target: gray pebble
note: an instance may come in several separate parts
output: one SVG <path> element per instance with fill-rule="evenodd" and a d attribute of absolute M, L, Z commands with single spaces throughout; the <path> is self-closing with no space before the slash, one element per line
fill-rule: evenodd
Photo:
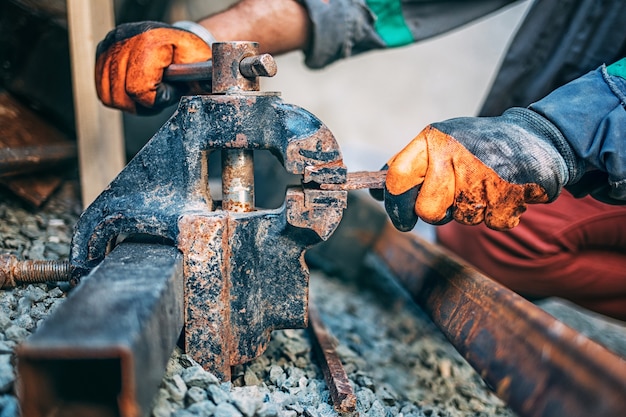
<path fill-rule="evenodd" d="M 274 417 L 278 416 L 278 410 L 277 408 L 274 404 L 266 402 L 261 405 L 261 406 L 257 411 L 257 416 L 260 417 Z"/>
<path fill-rule="evenodd" d="M 377 400 L 375 400 L 372 404 L 366 415 L 372 417 L 387 417 L 387 413 L 381 401 Z"/>
<path fill-rule="evenodd" d="M 207 389 L 208 398 L 218 405 L 224 402 L 228 402 L 230 399 L 230 393 L 226 391 L 218 385 L 209 385 Z"/>
<path fill-rule="evenodd" d="M 186 409 L 194 415 L 201 416 L 212 416 L 217 406 L 213 403 L 208 400 L 206 401 L 202 401 L 191 405 Z"/>
<path fill-rule="evenodd" d="M 11 320 L 8 312 L 3 310 L 4 309 L 0 309 L 0 331 L 4 332 L 11 324 Z"/>
<path fill-rule="evenodd" d="M 0 340 L 0 355 L 7 354 L 11 354 L 13 349 L 13 345 L 9 342 L 5 340 Z"/>
<path fill-rule="evenodd" d="M 269 370 L 269 379 L 273 384 L 277 386 L 281 386 L 283 381 L 287 378 L 286 377 L 283 370 L 280 366 L 274 365 L 272 365 Z"/>
<path fill-rule="evenodd" d="M 208 396 L 206 391 L 202 388 L 195 386 L 191 386 L 187 391 L 185 399 L 185 404 L 188 406 L 192 404 L 197 403 L 208 400 Z"/>
<path fill-rule="evenodd" d="M 363 411 L 368 411 L 371 406 L 374 401 L 375 401 L 376 397 L 374 393 L 371 389 L 367 388 L 362 388 L 356 392 L 357 402 L 358 408 Z"/>
<path fill-rule="evenodd" d="M 290 404 L 285 406 L 286 409 L 295 411 L 298 414 L 302 414 L 304 411 L 304 409 L 302 405 L 298 403 L 293 403 L 295 404 Z"/>
<path fill-rule="evenodd" d="M 18 404 L 16 398 L 12 396 L 4 395 L 0 397 L 0 417 L 18 417 Z"/>
<path fill-rule="evenodd" d="M 5 331 L 5 335 L 8 340 L 11 340 L 16 342 L 20 342 L 26 338 L 30 333 L 25 329 L 21 327 L 14 325 L 10 325 Z"/>
<path fill-rule="evenodd" d="M 29 290 L 23 295 L 31 301 L 35 303 L 39 302 L 50 296 L 49 293 L 42 288 L 38 286 L 30 286 L 26 289 Z"/>
<path fill-rule="evenodd" d="M 246 386 L 258 385 L 261 383 L 260 382 L 254 371 L 249 367 L 245 369 L 244 376 L 244 381 Z"/>
<path fill-rule="evenodd" d="M 264 397 L 257 386 L 248 386 L 233 390 L 231 394 L 232 402 L 239 411 L 246 417 L 250 417 L 254 416 L 257 410 L 262 406 Z"/>
<path fill-rule="evenodd" d="M 303 414 L 307 417 L 320 417 L 320 416 L 316 408 L 312 407 L 305 407 L 304 412 Z"/>
<path fill-rule="evenodd" d="M 22 328 L 26 330 L 31 331 L 35 328 L 36 323 L 33 319 L 30 314 L 22 314 L 22 315 L 16 318 L 13 322 L 13 324 Z"/>
<path fill-rule="evenodd" d="M 59 298 L 65 296 L 65 292 L 59 288 L 58 287 L 54 287 L 49 291 L 48 292 L 49 297 L 54 298 Z"/>
<path fill-rule="evenodd" d="M 189 411 L 186 409 L 177 409 L 172 415 L 171 413 L 171 417 L 196 417 L 198 414 L 193 413 Z"/>
<path fill-rule="evenodd" d="M 220 383 L 216 376 L 206 371 L 199 365 L 194 365 L 182 371 L 182 378 L 189 387 L 193 386 L 197 386 L 201 388 L 206 389 L 211 385 L 215 385 Z"/>
<path fill-rule="evenodd" d="M 169 378 L 165 382 L 165 386 L 169 393 L 171 400 L 182 405 L 185 398 L 187 391 L 187 386 L 180 375 L 176 374 Z"/>
<path fill-rule="evenodd" d="M 242 417 L 241 413 L 233 404 L 227 403 L 219 403 L 213 412 L 213 417 Z"/>

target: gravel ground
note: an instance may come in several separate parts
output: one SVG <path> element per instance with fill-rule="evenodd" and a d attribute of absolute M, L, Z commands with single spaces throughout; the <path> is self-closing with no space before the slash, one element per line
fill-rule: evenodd
<path fill-rule="evenodd" d="M 338 349 L 358 399 L 357 408 L 360 415 L 380 417 L 395 416 L 514 416 L 513 412 L 488 390 L 480 378 L 441 335 L 424 314 L 390 285 L 356 286 L 354 282 L 345 282 L 313 270 L 311 278 L 311 295 L 326 325 L 338 340 Z M 173 353 L 150 415 L 156 417 L 186 417 L 190 416 L 247 417 L 322 417 L 335 415 L 323 377 L 314 357 L 307 330 L 275 331 L 265 354 L 250 363 L 235 367 L 232 382 L 221 383 L 178 349 Z M 72 183 L 67 183 L 42 210 L 31 210 L 5 191 L 0 191 L 0 234 L 3 253 L 12 253 L 23 259 L 62 259 L 68 256 L 72 229 L 79 212 Z M 19 412 L 14 392 L 13 349 L 22 340 L 37 329 L 42 320 L 64 300 L 66 288 L 55 284 L 37 284 L 0 291 L 0 417 L 17 417 Z"/>

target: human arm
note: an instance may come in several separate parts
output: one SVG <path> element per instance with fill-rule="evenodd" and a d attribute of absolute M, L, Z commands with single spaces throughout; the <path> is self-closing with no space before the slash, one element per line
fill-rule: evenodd
<path fill-rule="evenodd" d="M 433 124 L 425 129 L 402 150 L 388 162 L 387 184 L 384 193 L 385 207 L 393 222 L 400 230 L 411 230 L 418 218 L 434 224 L 455 220 L 464 224 L 477 224 L 484 221 L 487 226 L 501 231 L 514 227 L 528 204 L 554 201 L 564 187 L 577 185 L 585 173 L 598 171 L 606 174 L 608 181 L 601 185 L 596 181 L 586 183 L 584 188 L 596 198 L 616 203 L 626 203 L 626 69 L 626 59 L 607 67 L 601 67 L 565 85 L 527 108 L 514 108 L 497 117 L 483 118 L 459 118 Z"/>
<path fill-rule="evenodd" d="M 176 102 L 181 94 L 186 93 L 185 86 L 162 83 L 164 69 L 171 64 L 200 62 L 211 58 L 210 40 L 253 40 L 259 42 L 261 51 L 276 54 L 303 48 L 307 41 L 309 27 L 306 12 L 300 4 L 292 0 L 244 0 L 225 10 L 201 21 L 199 25 L 187 21 L 183 28 L 159 22 L 137 22 L 119 25 L 97 47 L 95 82 L 98 96 L 105 105 L 134 113 L 151 113 Z"/>
<path fill-rule="evenodd" d="M 490 0 L 426 2 L 401 2 L 401 10 L 395 0 L 334 0 L 330 2 L 319 0 L 242 0 L 229 8 L 199 21 L 201 31 L 207 31 L 218 41 L 231 41 L 242 40 L 259 42 L 260 50 L 276 55 L 300 49 L 305 53 L 307 66 L 314 68 L 320 68 L 340 59 L 349 57 L 369 50 L 399 46 L 426 38 L 456 27 L 512 2 L 514 0 Z M 198 37 L 160 22 L 137 22 L 118 26 L 100 43 L 97 54 L 96 85 L 99 96 L 105 105 L 133 112 L 150 112 L 174 103 L 184 91 L 181 87 L 162 83 L 163 69 L 170 64 L 199 62 L 211 58 L 211 52 Z"/>

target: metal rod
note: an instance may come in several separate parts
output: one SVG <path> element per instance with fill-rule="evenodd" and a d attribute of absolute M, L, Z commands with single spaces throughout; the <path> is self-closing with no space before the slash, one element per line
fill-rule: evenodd
<path fill-rule="evenodd" d="M 55 144 L 26 146 L 22 147 L 4 148 L 0 149 L 0 177 L 11 176 L 33 172 L 44 169 L 70 161 L 75 160 L 77 156 L 77 148 L 75 144 L 71 143 L 69 144 Z"/>
<path fill-rule="evenodd" d="M 320 184 L 320 190 L 347 191 L 361 189 L 383 189 L 385 184 L 387 170 L 381 171 L 364 171 L 348 172 L 347 174 L 345 183 L 326 183 Z"/>
<path fill-rule="evenodd" d="M 320 362 L 323 373 L 335 408 L 338 412 L 347 413 L 353 413 L 356 409 L 356 397 L 351 386 L 345 370 L 335 349 L 335 343 L 333 337 L 326 328 L 317 310 L 310 301 L 309 306 L 309 330 L 313 337 L 315 350 Z"/>
<path fill-rule="evenodd" d="M 254 166 L 253 151 L 245 149 L 229 149 L 222 151 L 222 209 L 227 211 L 238 212 L 249 212 L 254 210 Z"/>
<path fill-rule="evenodd" d="M 2 254 L 0 257 L 0 288 L 13 288 L 19 283 L 41 283 L 51 281 L 69 281 L 71 277 L 71 266 L 69 261 L 41 260 L 24 260 L 20 261 L 16 256 L 8 254 Z"/>
<path fill-rule="evenodd" d="M 213 63 L 210 59 L 207 61 L 198 63 L 182 64 L 172 64 L 165 68 L 163 75 L 163 80 L 167 82 L 182 82 L 203 81 L 212 79 Z"/>
<path fill-rule="evenodd" d="M 19 399 L 23 417 L 34 417 L 76 415 L 136 417 L 148 415 L 152 401 L 162 379 L 167 361 L 171 355 L 183 327 L 183 276 L 182 256 L 176 248 L 152 244 L 122 243 L 113 250 L 91 274 L 85 277 L 65 302 L 48 317 L 42 327 L 16 349 Z"/>
<path fill-rule="evenodd" d="M 626 407 L 626 360 L 567 326 L 525 299 L 466 265 L 452 255 L 410 233 L 400 233 L 388 223 L 374 244 L 373 252 L 395 278 L 427 313 L 455 347 L 481 376 L 512 409 L 521 416 L 556 416 L 622 415 Z"/>

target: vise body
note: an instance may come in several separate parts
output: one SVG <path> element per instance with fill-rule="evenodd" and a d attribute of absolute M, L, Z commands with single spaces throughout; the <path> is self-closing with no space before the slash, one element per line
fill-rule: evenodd
<path fill-rule="evenodd" d="M 97 266 L 123 237 L 158 239 L 177 247 L 183 256 L 184 292 L 184 342 L 186 352 L 205 368 L 226 381 L 230 376 L 230 367 L 253 359 L 265 351 L 272 329 L 307 327 L 308 270 L 304 260 L 304 250 L 329 237 L 340 222 L 347 200 L 347 191 L 339 189 L 324 190 L 318 184 L 345 184 L 347 174 L 337 142 L 327 127 L 307 110 L 283 102 L 277 93 L 259 92 L 258 75 L 272 75 L 272 56 L 258 54 L 258 45 L 250 41 L 213 44 L 212 77 L 212 94 L 183 97 L 175 113 L 81 216 L 76 226 L 71 248 L 70 261 L 77 281 Z M 269 150 L 288 172 L 302 176 L 302 185 L 287 189 L 283 206 L 275 209 L 258 209 L 254 205 L 253 153 L 257 150 Z M 209 154 L 222 151 L 222 200 L 213 200 L 209 186 Z"/>

